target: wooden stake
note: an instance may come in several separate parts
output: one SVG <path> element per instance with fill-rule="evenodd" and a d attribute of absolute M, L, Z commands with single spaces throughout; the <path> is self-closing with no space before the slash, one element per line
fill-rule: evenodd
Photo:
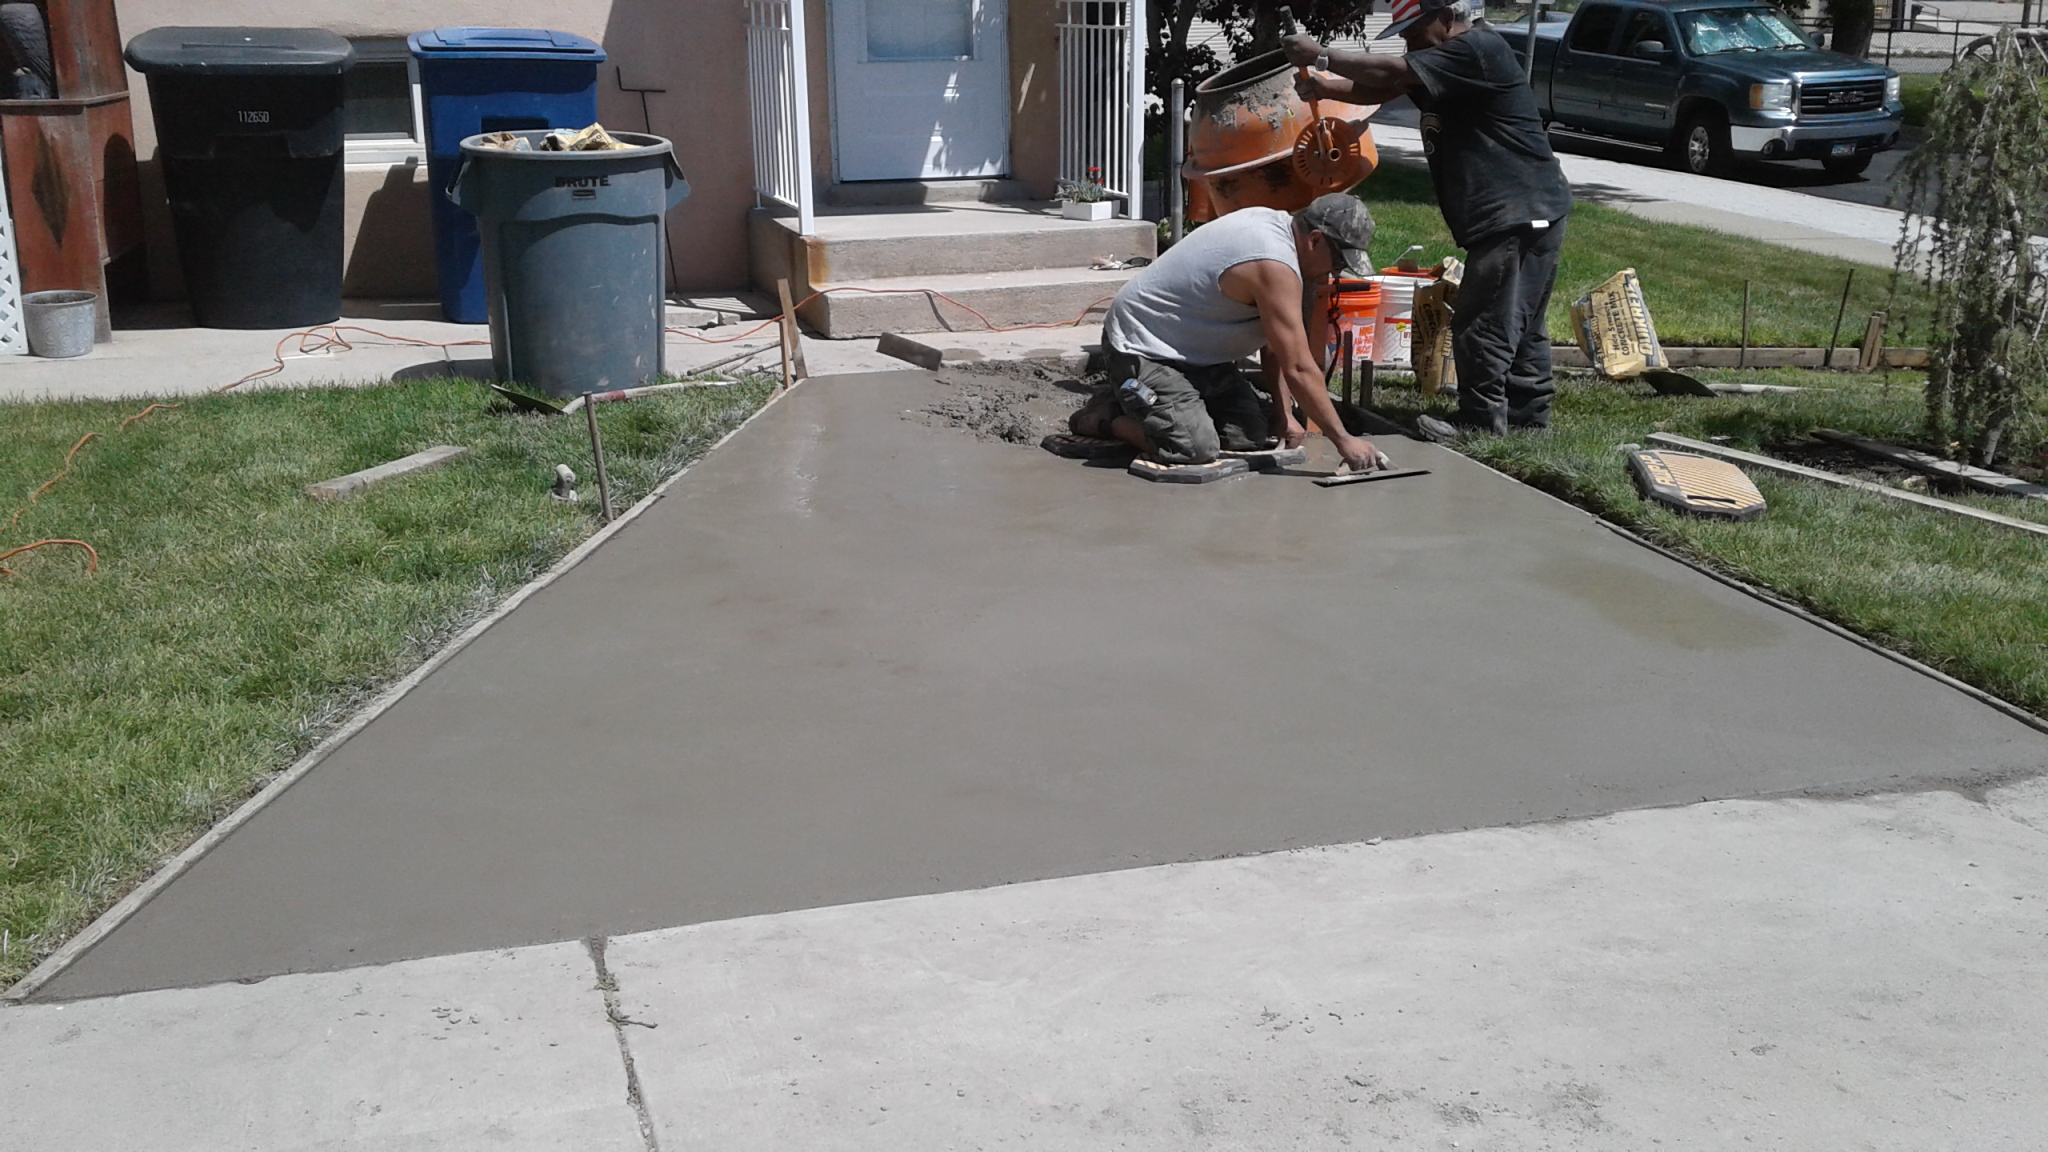
<path fill-rule="evenodd" d="M 601 513 L 605 524 L 614 520 L 605 459 L 594 405 L 591 401 L 592 393 L 585 393 L 583 407 L 587 418 L 600 494 Z"/>
<path fill-rule="evenodd" d="M 779 278 L 777 285 L 781 308 L 781 319 L 782 336 L 788 361 L 785 371 L 786 386 L 793 385 L 794 381 L 808 376 L 796 315 L 788 280 Z"/>
<path fill-rule="evenodd" d="M 1738 369 L 1746 366 L 1749 343 L 1749 330 L 1751 295 L 1751 281 L 1745 278 L 1744 285 L 1741 324 L 1741 344 L 1737 364 Z"/>
<path fill-rule="evenodd" d="M 1867 325 L 1858 361 L 1858 371 L 1867 372 L 1875 370 L 1883 363 L 1884 349 L 1884 337 L 1888 319 L 1887 312 L 1875 311 L 1871 315 Z"/>
<path fill-rule="evenodd" d="M 1375 401 L 1375 384 L 1376 362 L 1369 358 L 1362 362 L 1362 367 L 1359 406 L 1366 408 L 1372 407 Z"/>
<path fill-rule="evenodd" d="M 1846 276 L 1844 289 L 1838 309 L 1838 313 L 1829 345 L 1823 358 L 1823 369 L 1832 368 L 1832 359 L 1839 337 L 1854 278 L 1855 271 L 1852 267 Z"/>

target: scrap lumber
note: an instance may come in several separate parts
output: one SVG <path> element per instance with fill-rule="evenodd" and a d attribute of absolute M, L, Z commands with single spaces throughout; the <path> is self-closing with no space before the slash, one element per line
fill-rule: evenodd
<path fill-rule="evenodd" d="M 942 365 L 943 353 L 939 349 L 894 333 L 883 333 L 878 339 L 876 349 L 878 353 L 902 360 L 929 371 L 936 371 Z"/>
<path fill-rule="evenodd" d="M 1827 350 L 1820 348 L 1749 348 L 1745 358 L 1741 348 L 1664 346 L 1663 350 L 1668 366 L 1675 368 L 1701 367 L 1720 368 L 1822 368 Z M 1929 360 L 1925 348 L 1885 348 L 1880 351 L 1882 366 L 1893 368 L 1925 368 Z M 1559 367 L 1586 368 L 1592 364 L 1580 349 L 1555 343 L 1552 352 L 1553 363 Z M 1880 365 L 1873 363 L 1869 369 L 1874 370 Z"/>
<path fill-rule="evenodd" d="M 1993 471 L 1951 461 L 1936 456 L 1835 430 L 1816 428 L 1813 434 L 1819 438 L 1850 447 L 1866 455 L 1891 462 L 1928 475 L 1948 478 L 1975 490 L 1989 494 L 2018 496 L 2048 501 L 2048 486 L 2037 485 Z"/>
<path fill-rule="evenodd" d="M 313 498 L 332 501 L 346 499 L 372 486 L 388 480 L 433 469 L 467 452 L 467 447 L 443 446 L 433 447 L 397 460 L 308 486 L 307 493 Z"/>
<path fill-rule="evenodd" d="M 2009 528 L 2048 538 L 2048 526 L 1984 511 L 1967 506 L 1854 478 L 1839 475 L 1716 444 L 1667 433 L 1653 433 L 1645 438 L 1650 444 L 1706 455 L 1757 470 L 1862 491 L 1943 512 Z"/>

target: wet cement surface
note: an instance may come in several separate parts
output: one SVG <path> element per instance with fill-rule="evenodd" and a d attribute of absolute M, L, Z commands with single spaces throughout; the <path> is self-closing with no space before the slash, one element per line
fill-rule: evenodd
<path fill-rule="evenodd" d="M 1301 478 L 1251 475 L 1200 488 L 1159 485 L 929 421 L 950 387 L 916 372 L 807 383 L 708 459 L 608 545 L 482 636 L 45 988 L 46 999 L 242 979 L 1178 861 L 1792 790 L 1908 786 L 2048 767 L 2048 738 L 1926 678 L 1612 535 L 1584 515 L 1436 446 L 1385 442 L 1397 465 L 1436 469 L 1429 477 L 1324 490 Z"/>

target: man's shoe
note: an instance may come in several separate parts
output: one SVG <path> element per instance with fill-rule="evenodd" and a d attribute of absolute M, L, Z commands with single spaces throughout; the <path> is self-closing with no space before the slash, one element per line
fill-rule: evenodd
<path fill-rule="evenodd" d="M 1458 442 L 1464 431 L 1459 425 L 1427 415 L 1421 415 L 1416 418 L 1415 425 L 1417 434 L 1423 439 L 1437 444 L 1449 446 Z"/>

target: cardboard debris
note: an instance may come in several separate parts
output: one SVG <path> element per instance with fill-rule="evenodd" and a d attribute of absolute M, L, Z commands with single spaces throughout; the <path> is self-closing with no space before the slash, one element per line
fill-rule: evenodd
<path fill-rule="evenodd" d="M 1447 388 L 1456 390 L 1457 378 L 1452 348 L 1451 320 L 1462 278 L 1463 264 L 1454 258 L 1447 258 L 1434 270 L 1437 278 L 1417 288 L 1414 297 L 1412 326 L 1411 359 L 1418 383 L 1426 394 L 1435 394 Z"/>
<path fill-rule="evenodd" d="M 542 139 L 541 151 L 566 151 L 571 152 L 617 150 L 629 149 L 636 146 L 616 140 L 599 124 L 593 124 L 577 132 L 562 130 L 551 132 Z"/>
<path fill-rule="evenodd" d="M 479 146 L 498 150 L 515 151 L 533 151 L 530 142 L 509 130 L 484 135 L 479 142 Z"/>
<path fill-rule="evenodd" d="M 1657 338 L 1635 269 L 1628 267 L 1570 305 L 1571 321 L 1581 349 L 1599 373 L 1613 379 L 1631 379 L 1651 369 L 1665 369 L 1669 366 Z"/>

